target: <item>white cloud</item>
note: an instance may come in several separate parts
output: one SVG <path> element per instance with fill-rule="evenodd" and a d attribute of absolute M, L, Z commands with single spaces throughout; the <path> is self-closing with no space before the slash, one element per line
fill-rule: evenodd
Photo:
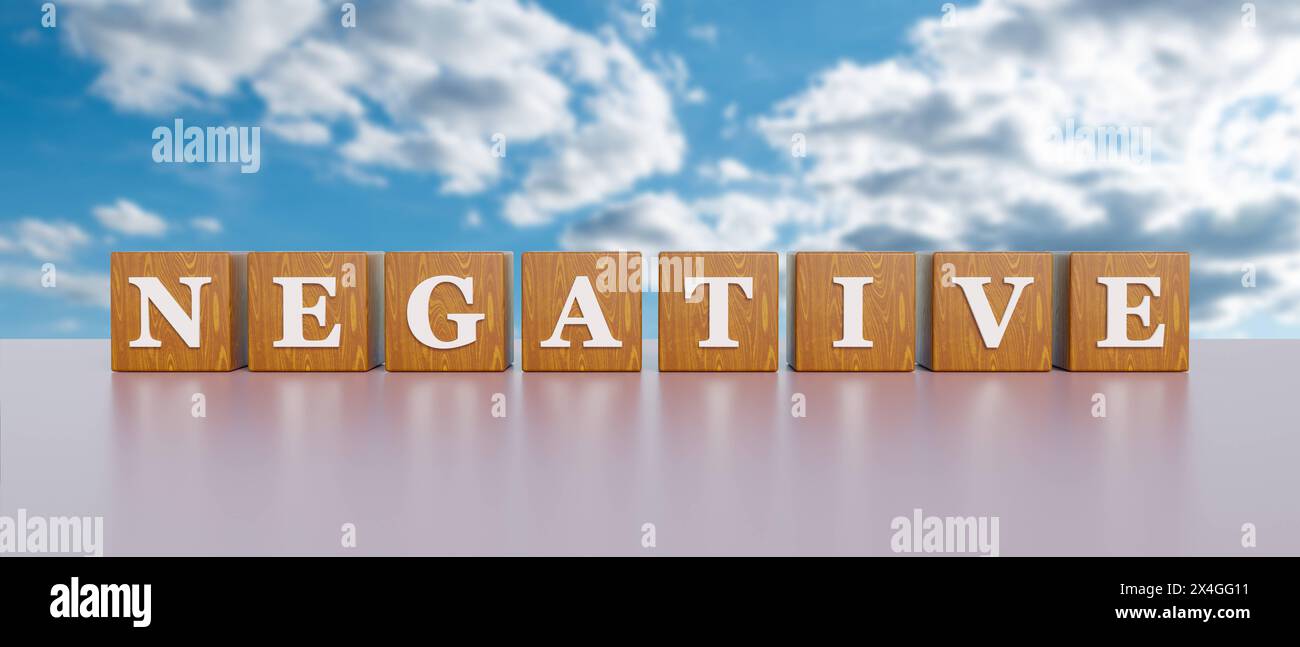
<path fill-rule="evenodd" d="M 957 29 L 946 29 L 934 18 L 913 31 L 914 54 L 875 63 L 844 61 L 817 75 L 810 87 L 779 104 L 756 123 L 776 153 L 788 160 L 797 208 L 738 208 L 737 194 L 727 194 L 732 221 L 750 225 L 726 227 L 698 215 L 705 200 L 676 212 L 690 230 L 707 225 L 705 243 L 752 246 L 771 240 L 763 231 L 797 230 L 789 248 L 1180 249 L 1192 252 L 1192 317 L 1198 334 L 1232 334 L 1253 317 L 1264 316 L 1284 324 L 1300 320 L 1300 122 L 1300 5 L 1270 5 L 1269 20 L 1244 30 L 1234 6 L 1202 0 L 1185 3 L 1098 3 L 1094 0 L 990 0 L 963 10 Z M 1083 156 L 1060 141 L 1066 125 L 1134 128 L 1150 137 L 1145 155 Z M 624 211 L 618 219 L 605 212 L 570 228 L 572 245 L 597 234 L 606 240 L 638 235 L 664 218 L 645 208 Z M 1240 272 L 1249 261 L 1262 277 L 1254 291 L 1240 287 Z M 793 134 L 805 137 L 807 159 L 790 156 Z M 628 205 L 655 205 L 654 201 L 632 200 Z"/>
<path fill-rule="evenodd" d="M 1229 329 L 1254 312 L 1287 316 L 1300 311 L 1300 280 L 1293 278 L 1300 261 L 1300 13 L 1300 7 L 1275 5 L 1256 30 L 1242 29 L 1235 5 L 1204 1 L 1177 3 L 1132 2 L 990 0 L 962 10 L 958 27 L 943 27 L 937 18 L 920 23 L 912 34 L 915 54 L 874 63 L 842 62 L 816 76 L 809 88 L 781 102 L 756 124 L 778 155 L 786 156 L 818 218 L 802 229 L 794 246 L 812 248 L 1179 249 L 1193 252 L 1193 316 L 1200 332 Z M 1130 149 L 1113 160 L 1080 155 L 1053 137 L 1068 125 L 1133 128 L 1150 134 L 1147 158 Z M 1253 292 L 1239 289 L 1241 263 L 1253 262 L 1271 279 Z M 806 138 L 807 159 L 790 158 L 791 138 L 797 134 Z"/>
<path fill-rule="evenodd" d="M 89 0 L 67 0 L 68 12 L 60 11 L 59 29 L 78 53 L 104 63 L 104 71 L 94 80 L 93 90 L 121 108 L 153 112 L 200 104 L 208 99 L 227 97 L 238 91 L 239 83 L 282 54 L 285 45 L 298 39 L 310 26 L 323 24 L 326 5 L 316 0 L 250 1 L 214 3 L 183 0 L 164 2 Z"/>
<path fill-rule="evenodd" d="M 629 41 L 638 44 L 644 43 L 653 36 L 657 28 L 658 10 L 657 2 L 649 2 L 654 5 L 654 23 L 649 22 L 650 14 L 643 9 L 646 3 L 636 2 L 623 3 L 613 2 L 608 4 L 612 20 L 621 35 Z"/>
<path fill-rule="evenodd" d="M 81 329 L 81 322 L 75 318 L 71 317 L 62 317 L 50 323 L 50 328 L 56 332 L 66 334 L 75 332 Z"/>
<path fill-rule="evenodd" d="M 19 220 L 13 225 L 11 235 L 0 239 L 0 252 L 25 251 L 34 258 L 44 261 L 54 261 L 66 259 L 73 252 L 91 241 L 91 236 L 75 224 L 57 221 L 49 222 L 35 218 L 26 217 Z"/>
<path fill-rule="evenodd" d="M 561 237 L 562 246 L 571 249 L 617 249 L 638 250 L 651 254 L 666 250 L 758 250 L 776 248 L 780 242 L 778 227 L 784 224 L 807 222 L 814 216 L 805 203 L 778 195 L 755 195 L 738 192 L 729 192 L 689 202 L 670 192 L 647 192 L 600 210 L 589 219 L 569 225 Z"/>
<path fill-rule="evenodd" d="M 477 209 L 471 209 L 465 214 L 463 222 L 464 227 L 474 229 L 481 227 L 483 223 L 481 215 Z"/>
<path fill-rule="evenodd" d="M 692 85 L 690 71 L 684 59 L 679 54 L 655 54 L 653 58 L 654 65 L 659 75 L 669 86 L 675 94 L 688 104 L 697 104 L 707 101 L 707 93 L 702 88 Z"/>
<path fill-rule="evenodd" d="M 56 281 L 54 287 L 45 287 L 42 283 L 43 270 L 40 264 L 23 265 L 7 264 L 0 266 L 0 288 L 16 289 L 45 296 L 65 299 L 75 304 L 93 306 L 106 309 L 110 308 L 109 276 L 103 273 L 82 271 L 74 268 L 67 268 L 61 265 L 56 268 Z"/>
<path fill-rule="evenodd" d="M 507 216 L 516 223 L 546 222 L 558 212 L 584 206 L 631 188 L 642 177 L 678 171 L 686 147 L 664 86 L 609 29 L 599 36 L 577 31 L 532 4 L 507 1 L 469 3 L 435 0 L 375 4 L 365 8 L 364 27 L 344 30 L 337 25 L 336 4 L 315 0 L 270 3 L 259 0 L 239 0 L 223 5 L 187 0 L 159 5 L 132 1 L 78 0 L 61 24 L 76 51 L 105 65 L 93 88 L 119 108 L 161 115 L 185 106 L 236 98 L 246 87 L 265 104 L 267 131 L 289 141 L 308 146 L 336 146 L 341 155 L 339 174 L 369 185 L 383 185 L 383 170 L 437 174 L 446 193 L 481 193 L 502 180 L 502 158 L 493 155 L 492 136 L 502 133 L 512 156 L 520 143 L 542 142 L 542 153 L 524 164 L 523 187 L 507 195 Z M 352 133 L 346 141 L 334 142 L 335 133 Z"/>
<path fill-rule="evenodd" d="M 522 189 L 506 200 L 504 214 L 512 223 L 524 225 L 546 222 L 555 214 L 599 201 L 631 187 L 640 178 L 659 173 L 676 173 L 680 168 L 686 144 L 673 115 L 670 96 L 657 79 L 637 64 L 631 51 L 617 41 L 594 45 L 603 51 L 602 57 L 617 62 L 606 67 L 604 81 L 614 90 L 594 95 L 584 102 L 586 110 L 595 118 L 564 137 L 552 155 L 533 165 L 524 179 Z"/>
<path fill-rule="evenodd" d="M 167 231 L 167 223 L 163 218 L 142 208 L 130 200 L 119 198 L 116 202 L 110 205 L 100 205 L 93 208 L 92 213 L 101 225 L 109 230 L 128 235 L 153 236 L 160 236 Z"/>
<path fill-rule="evenodd" d="M 220 233 L 223 229 L 222 223 L 215 218 L 209 217 L 199 217 L 191 219 L 190 223 L 193 228 L 199 231 L 210 234 Z"/>
<path fill-rule="evenodd" d="M 1186 3 L 990 0 L 962 10 L 960 25 L 947 29 L 936 19 L 921 22 L 912 33 L 914 53 L 874 63 L 840 62 L 816 75 L 807 89 L 780 102 L 755 124 L 775 153 L 788 161 L 788 176 L 762 178 L 755 188 L 686 201 L 667 193 L 642 194 L 567 227 L 563 242 L 569 248 L 628 246 L 710 248 L 880 249 L 1185 250 L 1193 253 L 1192 314 L 1197 334 L 1232 334 L 1251 317 L 1267 316 L 1282 324 L 1300 322 L 1300 50 L 1300 5 L 1270 5 L 1270 16 L 1254 30 L 1242 28 L 1235 6 L 1203 0 Z M 1086 127 L 1137 129 L 1149 147 L 1087 155 L 1060 142 L 1069 123 Z M 740 181 L 753 171 L 725 160 L 700 169 L 707 179 Z M 1254 263 L 1261 277 L 1257 289 L 1243 289 L 1239 283 L 1244 263 Z M 790 155 L 793 135 L 805 138 L 807 158 Z M 734 124 L 738 111 L 730 104 L 723 120 Z"/>
<path fill-rule="evenodd" d="M 759 177 L 756 173 L 739 160 L 731 157 L 725 157 L 712 164 L 702 164 L 699 169 L 699 174 L 705 178 L 723 184 L 748 181 Z"/>
<path fill-rule="evenodd" d="M 687 34 L 690 38 L 712 45 L 717 45 L 719 31 L 715 24 L 700 24 L 688 28 Z"/>

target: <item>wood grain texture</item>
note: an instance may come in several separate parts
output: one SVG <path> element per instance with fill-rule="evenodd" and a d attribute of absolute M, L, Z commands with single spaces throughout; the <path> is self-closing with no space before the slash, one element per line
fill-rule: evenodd
<path fill-rule="evenodd" d="M 1073 371 L 1186 371 L 1189 367 L 1189 325 L 1190 257 L 1188 253 L 1168 252 L 1075 252 L 1069 256 L 1069 286 L 1067 322 L 1067 353 L 1062 366 Z M 1128 338 L 1137 340 L 1150 338 L 1157 325 L 1164 324 L 1164 345 L 1159 348 L 1099 348 L 1096 343 L 1106 337 L 1107 288 L 1096 279 L 1109 276 L 1157 277 L 1161 279 L 1161 296 L 1153 297 L 1147 286 L 1129 285 L 1128 306 L 1136 306 L 1145 298 L 1149 298 L 1150 326 L 1144 326 L 1138 316 L 1127 316 Z"/>
<path fill-rule="evenodd" d="M 524 252 L 521 261 L 522 315 L 522 367 L 524 371 L 641 371 L 642 299 L 639 280 L 635 284 L 614 282 L 600 280 L 602 271 L 607 271 L 610 259 L 619 259 L 620 252 Z M 585 326 L 571 325 L 564 328 L 560 336 L 571 344 L 568 348 L 541 348 L 540 343 L 552 335 L 575 279 L 583 275 L 590 279 L 602 312 L 613 337 L 622 342 L 622 348 L 585 348 L 582 343 L 592 338 Z M 641 254 L 624 252 L 624 257 L 640 268 Z"/>
<path fill-rule="evenodd" d="M 1047 371 L 1051 369 L 1052 323 L 1052 256 L 1045 252 L 937 252 L 933 255 L 931 287 L 931 369 L 937 371 Z M 944 286 L 944 265 L 952 262 L 955 277 L 991 277 L 991 282 L 984 286 L 994 317 L 1001 321 L 1014 289 L 1003 281 L 1007 276 L 1031 276 L 1035 282 L 1025 287 L 998 348 L 987 348 L 980 334 L 971 308 L 961 287 L 954 284 Z"/>
<path fill-rule="evenodd" d="M 800 252 L 792 254 L 786 270 L 794 277 L 786 308 L 793 314 L 787 333 L 791 350 L 791 366 L 799 371 L 911 371 L 915 369 L 916 311 L 915 254 L 904 252 Z M 872 277 L 874 281 L 862 290 L 863 338 L 873 342 L 872 348 L 836 348 L 832 344 L 843 337 L 845 298 L 844 287 L 833 282 L 833 277 Z"/>
<path fill-rule="evenodd" d="M 385 255 L 385 315 L 386 371 L 503 371 L 510 365 L 513 340 L 511 285 L 513 274 L 513 254 L 498 252 L 390 252 Z M 469 305 L 456 285 L 442 284 L 433 290 L 428 306 L 428 316 L 434 335 L 443 341 L 457 338 L 457 324 L 447 315 L 466 313 L 483 314 L 484 319 L 476 323 L 476 342 L 455 349 L 435 349 L 420 342 L 411 331 L 407 319 L 407 307 L 412 291 L 424 280 L 441 275 L 473 278 L 473 305 Z"/>
<path fill-rule="evenodd" d="M 659 369 L 663 371 L 776 371 L 779 364 L 778 344 L 779 296 L 779 258 L 774 252 L 662 252 L 659 263 L 660 279 L 658 327 Z M 749 277 L 753 279 L 752 298 L 747 298 L 738 286 L 729 286 L 729 335 L 740 344 L 738 348 L 700 348 L 698 343 L 708 338 L 710 289 L 701 287 L 696 294 L 696 302 L 689 302 L 674 275 L 675 268 L 693 267 L 692 276 Z M 691 259 L 702 259 L 702 271 Z"/>
<path fill-rule="evenodd" d="M 231 371 L 246 364 L 246 323 L 243 303 L 244 287 L 244 255 L 224 252 L 115 252 L 110 255 L 111 364 L 114 371 Z M 200 289 L 200 336 L 198 348 L 189 348 L 156 308 L 151 306 L 149 320 L 150 334 L 162 344 L 160 348 L 130 348 L 129 343 L 140 336 L 140 290 L 128 282 L 129 277 L 156 277 L 186 313 L 192 315 L 190 289 L 178 281 L 181 277 L 211 277 L 212 281 Z"/>
<path fill-rule="evenodd" d="M 372 308 L 381 308 L 382 289 L 374 290 L 372 273 L 381 271 L 382 257 L 362 252 L 256 252 L 248 254 L 249 371 L 366 371 L 380 363 L 378 317 L 372 316 Z M 333 276 L 336 280 L 335 297 L 328 297 L 323 286 L 306 284 L 303 289 L 303 304 L 312 307 L 321 297 L 325 297 L 325 324 L 321 324 L 312 316 L 303 317 L 303 337 L 309 340 L 324 339 L 336 323 L 340 325 L 339 346 L 329 348 L 276 348 L 272 344 L 283 337 L 283 288 L 272 280 L 277 277 L 318 277 Z M 353 280 L 346 286 L 344 282 L 347 264 L 351 264 Z"/>

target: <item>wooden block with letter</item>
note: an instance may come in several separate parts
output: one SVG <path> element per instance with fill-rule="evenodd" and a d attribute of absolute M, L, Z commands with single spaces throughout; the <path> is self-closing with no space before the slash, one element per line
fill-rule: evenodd
<path fill-rule="evenodd" d="M 230 371 L 246 365 L 246 255 L 241 253 L 215 252 L 113 252 L 110 257 L 111 363 L 114 371 Z"/>
<path fill-rule="evenodd" d="M 663 252 L 659 261 L 659 367 L 661 371 L 776 371 L 779 363 L 778 342 L 779 257 L 774 252 Z"/>
<path fill-rule="evenodd" d="M 638 253 L 618 252 L 525 252 L 522 256 L 521 278 L 522 290 L 522 368 L 526 371 L 637 371 L 641 369 L 642 300 L 640 276 L 642 256 Z"/>
<path fill-rule="evenodd" d="M 1189 295 L 1190 255 L 1184 252 L 1077 252 L 1057 254 L 1057 321 L 1055 358 L 1057 365 L 1072 371 L 1186 371 L 1189 367 Z"/>
<path fill-rule="evenodd" d="M 249 368 L 253 371 L 366 371 L 383 362 L 383 254 L 362 252 L 255 252 L 248 255 Z"/>
<path fill-rule="evenodd" d="M 798 252 L 788 254 L 787 271 L 789 285 L 787 311 L 789 324 L 787 330 L 789 364 L 797 371 L 913 371 L 915 366 L 916 268 L 915 254 L 907 252 Z"/>
<path fill-rule="evenodd" d="M 513 335 L 511 288 L 513 277 L 513 255 L 508 252 L 388 252 L 384 258 L 386 371 L 503 371 L 512 363 Z"/>
<path fill-rule="evenodd" d="M 1052 364 L 1052 255 L 1045 252 L 936 252 L 917 255 L 917 293 L 918 363 L 935 371 L 1050 371 Z"/>

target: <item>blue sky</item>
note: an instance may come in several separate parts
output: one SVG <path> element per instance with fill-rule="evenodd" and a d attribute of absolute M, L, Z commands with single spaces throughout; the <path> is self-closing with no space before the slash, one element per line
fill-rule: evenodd
<path fill-rule="evenodd" d="M 43 29 L 41 2 L 11 2 L 0 9 L 0 105 L 8 152 L 0 162 L 5 197 L 0 220 L 0 337 L 105 337 L 108 333 L 106 278 L 110 250 L 528 250 L 619 247 L 638 249 L 1175 249 L 1193 252 L 1196 336 L 1296 337 L 1300 327 L 1300 244 L 1296 214 L 1299 60 L 1300 16 L 1286 4 L 1260 2 L 1258 21 L 1246 27 L 1235 3 L 1085 2 L 1012 0 L 943 6 L 941 2 L 657 2 L 652 30 L 642 25 L 641 2 L 357 3 L 357 27 L 341 27 L 338 2 L 57 3 L 57 25 Z M 193 126 L 262 126 L 260 171 L 243 175 L 231 164 L 154 164 L 151 131 L 178 118 Z M 1068 123 L 1144 132 L 1151 155 L 1101 160 L 1045 147 L 1051 125 Z M 495 132 L 508 136 L 504 159 L 483 157 Z M 40 288 L 41 265 L 57 267 L 58 287 Z M 655 335 L 653 294 L 646 302 L 645 335 Z M 790 136 L 806 137 L 807 157 L 791 155 Z M 1256 287 L 1240 285 L 1245 265 L 1256 267 Z"/>

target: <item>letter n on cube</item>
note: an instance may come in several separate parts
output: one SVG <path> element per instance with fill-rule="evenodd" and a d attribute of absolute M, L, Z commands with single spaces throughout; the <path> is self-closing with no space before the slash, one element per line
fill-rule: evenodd
<path fill-rule="evenodd" d="M 1072 371 L 1187 371 L 1189 367 L 1189 295 L 1190 255 L 1185 252 L 1076 252 L 1056 254 L 1056 332 L 1054 358 L 1059 366 Z"/>
<path fill-rule="evenodd" d="M 113 252 L 110 257 L 111 362 L 114 371 L 230 371 L 246 365 L 246 255 L 241 253 L 215 252 Z"/>
<path fill-rule="evenodd" d="M 255 252 L 248 255 L 249 371 L 366 371 L 383 362 L 383 254 L 371 252 Z"/>
<path fill-rule="evenodd" d="M 385 255 L 385 317 L 386 369 L 390 371 L 504 371 L 512 362 L 513 338 L 512 306 L 513 256 L 510 252 L 390 252 Z"/>

